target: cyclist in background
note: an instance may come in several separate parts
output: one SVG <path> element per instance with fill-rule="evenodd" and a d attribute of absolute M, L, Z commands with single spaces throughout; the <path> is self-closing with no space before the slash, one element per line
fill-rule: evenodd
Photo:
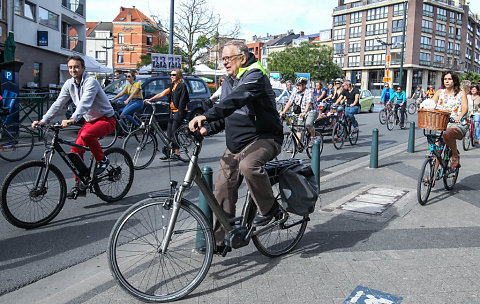
<path fill-rule="evenodd" d="M 429 85 L 428 90 L 426 92 L 426 96 L 429 98 L 433 98 L 433 95 L 434 97 L 436 91 L 434 90 L 433 85 Z"/>
<path fill-rule="evenodd" d="M 426 96 L 425 92 L 423 90 L 419 84 L 414 92 L 410 98 L 410 99 L 414 99 L 418 106 L 421 103 Z"/>
<path fill-rule="evenodd" d="M 141 86 L 141 82 L 135 82 L 136 78 L 135 72 L 134 71 L 126 73 L 127 83 L 121 92 L 111 99 L 112 104 L 117 105 L 118 110 L 123 108 L 123 109 L 119 117 L 128 119 L 136 128 L 140 124 L 133 118 L 132 114 L 137 113 L 143 110 L 143 98 Z M 114 103 L 115 100 L 124 95 L 124 94 L 128 94 L 128 98 L 122 102 L 118 102 Z"/>
<path fill-rule="evenodd" d="M 393 91 L 390 87 L 388 83 L 385 83 L 384 88 L 382 91 L 380 99 L 380 103 L 384 102 L 383 103 L 385 107 L 386 105 L 390 99 L 393 95 Z"/>
<path fill-rule="evenodd" d="M 400 86 L 398 86 L 396 91 L 391 98 L 389 102 L 394 101 L 395 106 L 394 108 L 396 120 L 398 123 L 399 118 L 398 113 L 398 109 L 400 109 L 400 114 L 401 112 L 400 119 L 400 125 L 401 129 L 405 129 L 404 123 L 406 107 L 406 95 L 405 93 Z"/>
<path fill-rule="evenodd" d="M 358 123 L 356 120 L 354 115 L 359 112 L 359 97 L 360 93 L 358 88 L 353 87 L 351 81 L 347 80 L 344 83 L 344 89 L 341 94 L 336 103 L 341 104 L 345 101 L 346 106 L 345 109 L 345 116 L 349 118 L 352 123 L 353 128 L 353 132 L 359 132 Z"/>

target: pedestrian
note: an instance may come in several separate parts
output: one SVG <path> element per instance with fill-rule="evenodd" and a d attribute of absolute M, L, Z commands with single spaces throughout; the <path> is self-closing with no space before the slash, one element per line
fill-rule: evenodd
<path fill-rule="evenodd" d="M 146 101 L 153 101 L 168 95 L 169 109 L 169 118 L 167 126 L 167 136 L 170 140 L 174 149 L 174 155 L 165 155 L 160 158 L 164 160 L 170 158 L 170 160 L 175 161 L 179 159 L 179 147 L 177 142 L 174 137 L 174 134 L 185 118 L 187 111 L 187 104 L 189 101 L 189 96 L 187 88 L 184 81 L 183 74 L 180 69 L 173 69 L 170 74 L 170 78 L 171 82 L 170 87 L 150 98 Z"/>
<path fill-rule="evenodd" d="M 61 125 L 64 128 L 84 118 L 85 122 L 79 131 L 76 139 L 75 144 L 88 147 L 96 161 L 94 172 L 95 176 L 99 175 L 107 168 L 109 161 L 105 155 L 97 139 L 107 135 L 114 130 L 116 122 L 114 116 L 114 110 L 98 81 L 92 76 L 85 71 L 85 63 L 83 57 L 76 56 L 70 56 L 67 60 L 67 64 L 69 72 L 72 77 L 65 82 L 58 97 L 41 120 L 32 122 L 32 127 L 50 122 L 64 107 L 70 100 L 75 104 L 76 108 L 70 119 L 62 120 Z M 67 194 L 67 198 L 73 199 L 78 196 L 86 196 L 86 189 L 81 190 L 76 183 L 72 190 Z M 77 153 L 82 160 L 85 150 L 72 145 L 71 152 Z"/>
<path fill-rule="evenodd" d="M 119 117 L 129 120 L 136 128 L 140 124 L 131 116 L 135 113 L 140 113 L 143 109 L 143 98 L 141 84 L 140 82 L 136 82 L 136 75 L 135 71 L 129 71 L 126 75 L 127 82 L 123 90 L 119 92 L 116 96 L 111 99 L 112 103 L 119 98 L 125 94 L 129 95 L 124 102 L 117 103 L 118 109 L 122 109 L 121 116 Z"/>
<path fill-rule="evenodd" d="M 237 40 L 231 40 L 226 43 L 222 52 L 222 61 L 228 75 L 222 86 L 221 102 L 215 105 L 202 115 L 194 117 L 188 124 L 191 131 L 199 129 L 202 135 L 213 134 L 225 129 L 226 142 L 227 148 L 221 160 L 215 185 L 215 195 L 218 202 L 229 218 L 234 218 L 238 194 L 238 188 L 244 178 L 259 212 L 254 219 L 253 224 L 257 226 L 266 225 L 279 211 L 279 206 L 274 196 L 268 175 L 263 166 L 269 161 L 275 158 L 280 152 L 283 139 L 283 129 L 275 105 L 275 95 L 265 70 L 243 41 Z M 218 252 L 226 250 L 224 239 L 225 233 L 217 219 L 214 225 L 215 238 Z M 203 122 L 207 122 L 206 127 L 201 127 Z"/>
<path fill-rule="evenodd" d="M 217 98 L 218 98 L 218 102 L 220 101 L 219 97 L 221 96 L 222 89 L 222 85 L 224 81 L 225 77 L 222 76 L 219 80 L 219 84 L 218 88 L 214 94 L 212 94 L 212 95 L 209 99 L 212 101 Z"/>
<path fill-rule="evenodd" d="M 474 125 L 474 143 L 475 145 L 479 143 L 480 135 L 480 89 L 478 85 L 477 84 L 473 84 L 470 89 L 471 93 L 472 94 L 468 95 L 469 99 L 469 109 L 473 119 Z"/>

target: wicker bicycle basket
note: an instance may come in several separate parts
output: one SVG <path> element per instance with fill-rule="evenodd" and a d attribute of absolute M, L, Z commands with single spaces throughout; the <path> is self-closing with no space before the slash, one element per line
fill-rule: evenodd
<path fill-rule="evenodd" d="M 426 109 L 420 108 L 422 109 L 418 109 L 418 127 L 424 129 L 439 131 L 444 131 L 446 130 L 450 115 L 450 111 L 446 110 L 442 110 Z"/>

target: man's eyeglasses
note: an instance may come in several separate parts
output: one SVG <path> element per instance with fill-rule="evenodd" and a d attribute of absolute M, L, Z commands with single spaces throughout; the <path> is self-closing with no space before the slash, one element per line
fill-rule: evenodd
<path fill-rule="evenodd" d="M 221 58 L 223 62 L 227 62 L 228 63 L 233 61 L 236 57 L 244 55 L 242 54 L 237 54 L 235 55 L 229 56 L 225 56 Z"/>

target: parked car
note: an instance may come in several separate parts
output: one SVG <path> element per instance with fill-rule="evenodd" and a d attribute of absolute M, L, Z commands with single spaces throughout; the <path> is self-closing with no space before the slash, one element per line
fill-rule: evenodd
<path fill-rule="evenodd" d="M 208 108 L 204 101 L 209 98 L 211 94 L 207 85 L 203 79 L 195 76 L 184 76 L 185 83 L 189 93 L 190 100 L 187 105 L 188 111 L 186 119 L 190 119 L 197 115 L 203 114 Z M 170 79 L 168 75 L 150 76 L 152 75 L 137 75 L 136 81 L 141 83 L 142 87 L 143 96 L 145 99 L 150 98 L 168 88 L 170 84 Z M 108 97 L 112 98 L 122 90 L 126 83 L 126 79 L 119 79 L 109 84 L 104 90 Z M 157 108 L 159 113 L 156 117 L 156 120 L 161 124 L 167 124 L 169 112 L 167 105 L 161 105 Z M 148 106 L 145 112 L 151 112 Z M 167 97 L 160 99 L 166 101 Z M 124 95 L 125 99 L 129 96 Z"/>
<path fill-rule="evenodd" d="M 360 93 L 359 99 L 360 107 L 360 112 L 363 111 L 373 112 L 374 106 L 374 98 L 373 96 L 369 90 L 362 90 Z"/>
<path fill-rule="evenodd" d="M 277 88 L 273 88 L 273 90 L 275 94 L 276 97 L 275 98 L 277 105 L 277 110 L 281 110 L 283 105 L 284 106 L 287 103 L 290 97 L 290 93 L 287 91 L 283 90 L 285 89 Z M 285 94 L 281 94 L 285 91 Z"/>
<path fill-rule="evenodd" d="M 190 119 L 197 115 L 203 114 L 208 108 L 204 101 L 210 97 L 211 95 L 207 85 L 203 79 L 193 76 L 185 76 L 184 78 L 189 94 L 190 100 L 187 105 L 188 111 L 186 119 Z M 157 76 L 147 75 L 137 75 L 136 81 L 141 83 L 143 96 L 144 99 L 150 98 L 168 88 L 170 84 L 170 79 L 168 75 L 161 75 Z M 107 85 L 104 90 L 109 99 L 111 99 L 119 93 L 124 88 L 127 81 L 125 77 L 121 77 Z M 163 125 L 167 125 L 169 113 L 167 105 L 159 105 L 157 109 L 158 115 L 156 115 L 156 120 Z M 75 109 L 74 105 L 70 104 L 66 115 L 68 119 Z M 145 107 L 144 113 L 151 113 L 151 107 Z M 119 100 L 124 100 L 129 97 L 125 94 Z M 167 97 L 160 99 L 166 101 Z"/>

